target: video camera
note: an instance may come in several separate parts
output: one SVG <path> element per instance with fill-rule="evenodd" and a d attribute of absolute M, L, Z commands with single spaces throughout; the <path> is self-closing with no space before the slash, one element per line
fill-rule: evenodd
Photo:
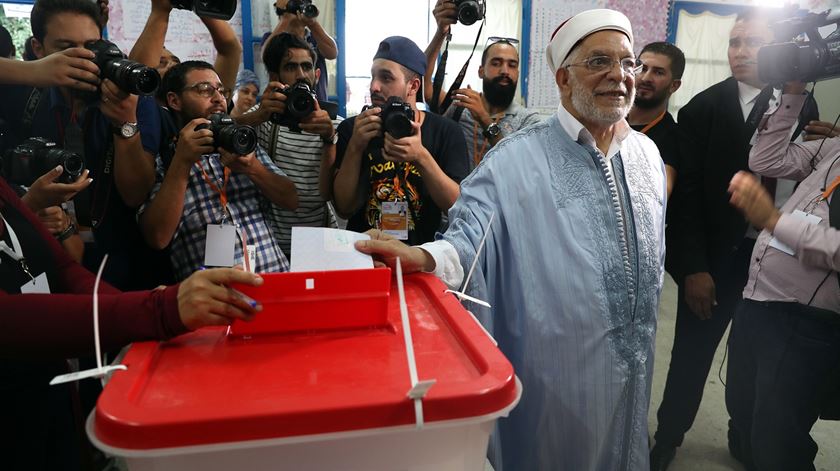
<path fill-rule="evenodd" d="M 486 0 L 453 0 L 457 7 L 457 18 L 459 22 L 465 25 L 471 25 L 483 19 L 486 12 Z"/>
<path fill-rule="evenodd" d="M 415 114 L 411 106 L 396 96 L 393 96 L 388 98 L 379 115 L 382 120 L 383 130 L 394 138 L 398 139 L 410 136 L 413 132 L 413 128 L 412 124 L 414 120 Z M 382 138 L 376 138 L 370 142 L 372 147 L 382 147 Z M 361 111 L 364 111 L 372 107 L 365 105 Z"/>
<path fill-rule="evenodd" d="M 227 21 L 231 19 L 235 12 L 237 7 L 237 0 L 173 0 L 171 3 L 174 8 L 194 11 L 197 16 L 202 17 L 221 19 Z"/>
<path fill-rule="evenodd" d="M 278 7 L 276 10 L 277 15 L 281 17 L 284 12 L 295 14 L 300 13 L 309 18 L 314 18 L 319 16 L 319 9 L 312 2 L 312 0 L 289 0 L 284 10 Z"/>
<path fill-rule="evenodd" d="M 810 13 L 804 16 L 781 21 L 772 26 L 778 43 L 770 44 L 758 50 L 757 60 L 759 78 L 764 82 L 774 85 L 779 85 L 789 81 L 798 81 L 807 82 L 823 80 L 840 76 L 840 11 L 827 10 L 820 13 Z M 838 27 L 824 38 L 819 32 L 819 27 L 834 24 Z M 804 33 L 809 41 L 801 42 L 792 42 L 793 38 Z"/>
<path fill-rule="evenodd" d="M 213 146 L 216 148 L 222 148 L 236 155 L 247 155 L 255 151 L 257 144 L 257 134 L 253 127 L 246 125 L 237 125 L 226 113 L 215 113 L 206 118 L 211 122 L 208 124 L 202 124 L 196 127 L 196 130 L 206 129 L 210 129 L 213 134 Z"/>
<path fill-rule="evenodd" d="M 78 154 L 58 148 L 55 143 L 40 137 L 32 137 L 8 151 L 0 164 L 2 175 L 10 182 L 24 186 L 30 186 L 39 178 L 60 164 L 64 170 L 55 182 L 69 184 L 74 182 L 83 174 L 85 167 L 83 158 Z"/>
<path fill-rule="evenodd" d="M 314 91 L 305 81 L 299 81 L 294 84 L 281 89 L 276 90 L 285 95 L 286 99 L 285 103 L 286 107 L 285 113 L 272 113 L 270 119 L 272 123 L 289 127 L 289 129 L 295 132 L 300 132 L 299 126 L 300 120 L 311 114 L 315 109 L 315 104 L 317 99 Z"/>
<path fill-rule="evenodd" d="M 116 45 L 106 40 L 102 39 L 89 43 L 85 47 L 95 53 L 93 61 L 100 69 L 100 78 L 108 79 L 115 83 L 119 88 L 127 93 L 138 95 L 153 95 L 160 84 L 161 79 L 157 70 L 126 58 Z M 95 94 L 88 97 L 94 98 Z"/>

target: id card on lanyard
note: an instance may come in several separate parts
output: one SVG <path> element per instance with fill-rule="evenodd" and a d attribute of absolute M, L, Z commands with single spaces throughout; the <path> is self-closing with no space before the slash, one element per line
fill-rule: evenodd
<path fill-rule="evenodd" d="M 24 257 L 22 247 L 14 230 L 5 218 L 0 213 L 0 218 L 3 222 L 8 232 L 13 247 L 11 249 L 4 241 L 0 241 L 0 250 L 18 263 L 23 272 L 31 279 L 20 287 L 21 294 L 49 294 L 50 290 L 48 280 L 45 272 L 40 274 L 36 277 L 32 275 Z"/>

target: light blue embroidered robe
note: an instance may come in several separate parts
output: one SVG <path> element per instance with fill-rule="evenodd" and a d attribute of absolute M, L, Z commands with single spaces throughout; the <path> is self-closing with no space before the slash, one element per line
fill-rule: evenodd
<path fill-rule="evenodd" d="M 491 302 L 491 310 L 473 304 L 469 306 L 497 340 L 524 385 L 522 400 L 507 419 L 500 420 L 490 450 L 496 471 L 592 471 L 649 470 L 647 416 L 653 367 L 656 317 L 663 276 L 665 195 L 664 167 L 655 144 L 642 134 L 630 131 L 613 160 L 616 175 L 627 184 L 616 185 L 604 159 L 595 149 L 578 144 L 569 137 L 555 116 L 506 139 L 488 153 L 476 170 L 462 184 L 460 198 L 449 213 L 450 227 L 443 238 L 455 246 L 466 275 L 492 212 L 496 214 L 491 233 L 466 293 Z"/>

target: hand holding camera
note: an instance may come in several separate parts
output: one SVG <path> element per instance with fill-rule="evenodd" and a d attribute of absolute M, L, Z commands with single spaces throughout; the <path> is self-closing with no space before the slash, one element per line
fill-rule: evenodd
<path fill-rule="evenodd" d="M 101 93 L 101 97 L 99 107 L 103 115 L 110 120 L 113 125 L 120 126 L 125 122 L 137 123 L 136 110 L 138 98 L 137 95 L 128 94 L 120 89 L 110 79 L 105 79 L 100 87 Z"/>
<path fill-rule="evenodd" d="M 70 174 L 61 166 L 57 166 L 47 172 L 33 182 L 28 191 L 21 199 L 30 209 L 36 212 L 52 206 L 57 206 L 72 199 L 75 195 L 89 186 L 93 180 L 88 177 L 88 170 L 84 170 L 73 180 L 67 183 L 66 176 Z"/>
<path fill-rule="evenodd" d="M 191 121 L 181 129 L 178 138 L 173 162 L 180 162 L 186 165 L 186 170 L 189 171 L 193 164 L 198 161 L 202 155 L 213 153 L 215 150 L 213 132 L 206 126 L 210 123 L 208 119 L 198 118 Z"/>
<path fill-rule="evenodd" d="M 256 150 L 257 144 L 257 137 L 256 132 L 252 126 L 236 124 L 230 116 L 224 113 L 215 113 L 210 115 L 205 123 L 196 126 L 196 131 L 207 129 L 212 132 L 213 143 L 213 147 L 221 152 L 223 150 L 242 156 L 251 154 Z"/>
<path fill-rule="evenodd" d="M 330 118 L 329 113 L 321 108 L 317 100 L 314 103 L 315 108 L 313 112 L 301 120 L 299 126 L 301 130 L 313 134 L 318 134 L 324 142 L 330 141 L 336 131 Z"/>
<path fill-rule="evenodd" d="M 382 119 L 379 115 L 382 109 L 378 107 L 365 107 L 361 113 L 356 117 L 352 134 L 349 146 L 361 149 L 367 148 L 370 141 L 376 137 L 381 135 L 382 129 Z"/>
<path fill-rule="evenodd" d="M 99 81 L 99 69 L 93 61 L 95 55 L 87 49 L 77 47 L 54 53 L 42 58 L 28 63 L 31 67 L 32 72 L 26 83 L 34 86 L 43 88 L 55 86 L 73 88 L 85 92 L 96 92 Z"/>
<path fill-rule="evenodd" d="M 276 91 L 284 96 L 284 110 L 280 112 L 271 113 L 270 119 L 273 123 L 289 127 L 291 131 L 298 132 L 301 130 L 299 123 L 314 112 L 316 108 L 317 100 L 314 90 L 305 82 L 300 81 L 292 85 L 280 88 Z"/>
<path fill-rule="evenodd" d="M 220 162 L 225 166 L 229 168 L 234 172 L 250 175 L 256 167 L 259 164 L 253 151 L 245 155 L 239 155 L 221 148 L 219 149 L 220 157 Z"/>
<path fill-rule="evenodd" d="M 419 123 L 412 121 L 411 124 L 412 132 L 410 135 L 398 138 L 386 132 L 382 149 L 382 155 L 385 160 L 396 162 L 416 162 L 422 166 L 424 157 L 431 156 L 422 144 L 421 135 L 421 127 Z"/>
<path fill-rule="evenodd" d="M 281 82 L 273 81 L 268 83 L 264 91 L 258 108 L 256 112 L 259 114 L 259 122 L 265 122 L 271 120 L 273 115 L 278 113 L 283 114 L 286 109 L 286 95 L 280 91 L 286 87 Z"/>
<path fill-rule="evenodd" d="M 451 25 L 457 23 L 458 19 L 458 8 L 456 3 L 450 0 L 437 0 L 436 4 L 433 10 L 433 15 L 436 21 L 438 31 L 445 33 L 449 32 Z"/>

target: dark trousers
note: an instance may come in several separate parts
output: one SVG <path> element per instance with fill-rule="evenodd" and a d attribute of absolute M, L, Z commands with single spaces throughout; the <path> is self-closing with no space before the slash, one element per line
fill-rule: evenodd
<path fill-rule="evenodd" d="M 840 327 L 825 320 L 809 315 L 813 309 L 794 303 L 768 303 L 745 300 L 739 308 L 733 320 L 730 338 L 726 396 L 726 404 L 740 443 L 740 454 L 748 470 L 814 470 L 813 461 L 818 449 L 809 432 L 819 415 L 824 389 L 829 383 L 840 361 Z"/>
<path fill-rule="evenodd" d="M 715 281 L 717 306 L 713 307 L 711 319 L 702 320 L 692 312 L 685 301 L 685 290 L 683 285 L 679 285 L 677 316 L 670 364 L 662 401 L 657 413 L 658 425 L 654 436 L 657 444 L 675 447 L 681 446 L 685 434 L 691 427 L 698 411 L 709 372 L 719 343 L 741 298 L 748 275 L 749 261 L 755 240 L 745 238 L 736 250 L 712 264 L 712 276 Z"/>

